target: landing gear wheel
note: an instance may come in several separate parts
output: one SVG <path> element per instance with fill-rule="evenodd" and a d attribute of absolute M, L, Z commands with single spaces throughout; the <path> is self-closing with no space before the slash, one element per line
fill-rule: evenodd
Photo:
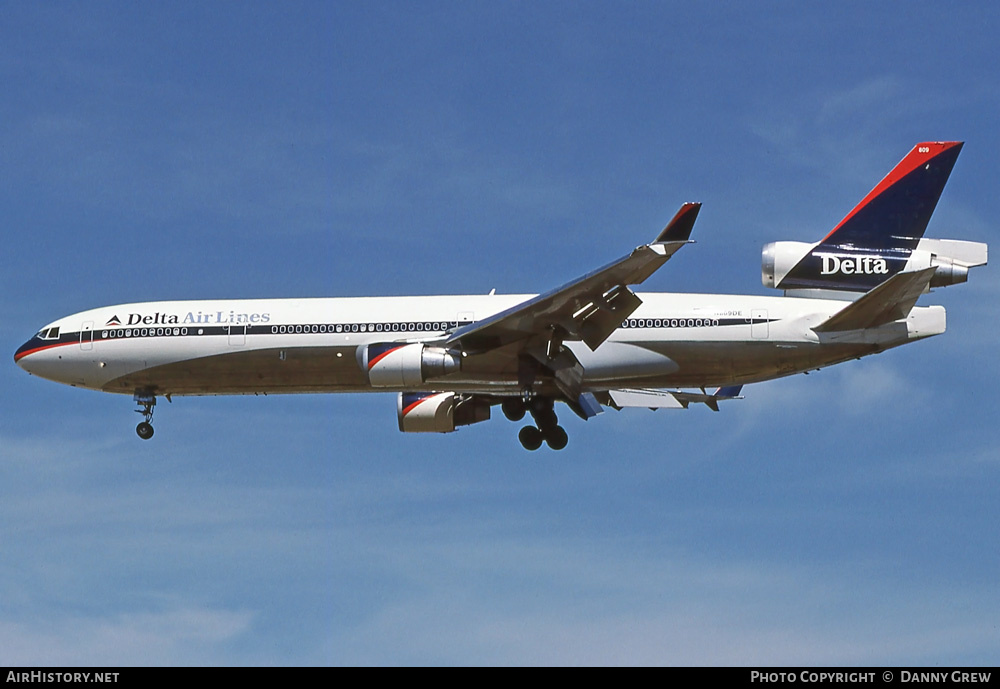
<path fill-rule="evenodd" d="M 558 423 L 558 419 L 556 413 L 550 409 L 549 411 L 535 412 L 533 416 L 538 426 L 543 432 L 550 428 L 556 427 Z"/>
<path fill-rule="evenodd" d="M 553 407 L 553 401 L 549 398 L 536 397 L 532 399 L 529 410 L 538 427 L 544 434 L 548 428 L 555 427 L 559 421 Z"/>
<path fill-rule="evenodd" d="M 503 413 L 508 420 L 515 422 L 519 421 L 524 418 L 526 412 L 524 402 L 517 398 L 508 398 L 503 400 L 501 406 Z"/>
<path fill-rule="evenodd" d="M 568 436 L 565 430 L 560 426 L 555 426 L 544 430 L 544 439 L 551 449 L 556 451 L 564 449 L 568 443 Z"/>
<path fill-rule="evenodd" d="M 136 430 L 137 434 L 141 439 L 146 440 L 150 439 L 154 435 L 154 430 L 151 423 L 156 402 L 156 397 L 152 392 L 145 390 L 136 390 L 132 400 L 142 408 L 134 410 L 138 413 L 141 414 L 144 420 L 137 425 Z"/>
<path fill-rule="evenodd" d="M 533 426 L 526 426 L 521 429 L 518 436 L 520 442 L 525 449 L 532 451 L 539 449 L 543 441 L 543 436 L 540 430 Z"/>

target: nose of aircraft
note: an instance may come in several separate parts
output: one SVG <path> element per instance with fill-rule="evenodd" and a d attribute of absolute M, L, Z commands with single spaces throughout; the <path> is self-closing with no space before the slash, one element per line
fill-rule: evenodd
<path fill-rule="evenodd" d="M 32 372 L 32 357 L 29 355 L 47 348 L 47 343 L 44 342 L 36 335 L 20 346 L 16 351 L 14 355 L 14 360 L 17 365 L 30 373 Z"/>
<path fill-rule="evenodd" d="M 37 338 L 32 338 L 19 347 L 14 354 L 14 362 L 23 369 L 27 370 L 27 365 L 26 356 L 39 346 L 38 345 Z"/>

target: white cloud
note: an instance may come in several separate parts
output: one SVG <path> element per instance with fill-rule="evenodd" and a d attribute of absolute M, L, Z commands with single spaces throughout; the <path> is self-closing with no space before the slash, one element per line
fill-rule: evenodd
<path fill-rule="evenodd" d="M 817 172 L 836 183 L 844 182 L 874 185 L 908 149 L 899 149 L 898 140 L 892 135 L 899 122 L 901 112 L 923 112 L 935 108 L 935 99 L 923 98 L 921 89 L 892 74 L 869 77 L 853 85 L 838 90 L 820 89 L 804 93 L 783 102 L 780 110 L 772 110 L 770 103 L 750 126 L 752 132 L 773 147 L 777 153 L 801 168 Z M 907 141 L 903 145 L 912 145 L 917 141 Z"/>
<path fill-rule="evenodd" d="M 942 591 L 897 588 L 889 582 L 873 585 L 863 577 L 852 575 L 849 561 L 833 569 L 795 568 L 750 563 L 724 565 L 676 554 L 669 560 L 649 560 L 614 549 L 588 553 L 553 544 L 536 549 L 502 548 L 482 559 L 455 543 L 442 552 L 472 556 L 449 562 L 452 575 L 426 584 L 422 593 L 384 606 L 362 625 L 330 641 L 325 651 L 327 662 L 393 663 L 426 662 L 485 664 L 828 665 L 900 662 L 966 653 L 973 657 L 986 657 L 998 637 L 987 611 L 971 616 L 951 609 Z M 474 569 L 493 568 L 498 587 L 482 588 Z M 513 574 L 536 581 L 529 593 L 506 585 Z M 869 605 L 855 595 L 859 586 L 881 602 Z M 919 609 L 907 604 L 913 599 L 926 601 Z"/>
<path fill-rule="evenodd" d="M 106 617 L 70 615 L 23 621 L 0 620 L 0 664 L 12 666 L 84 666 L 225 664 L 228 644 L 251 631 L 254 614 L 248 611 L 186 606 L 159 612 L 129 613 Z"/>

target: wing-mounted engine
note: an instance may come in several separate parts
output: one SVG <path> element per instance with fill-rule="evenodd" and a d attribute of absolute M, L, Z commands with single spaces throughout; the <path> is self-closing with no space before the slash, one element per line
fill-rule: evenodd
<path fill-rule="evenodd" d="M 936 269 L 929 284 L 930 289 L 966 282 L 970 268 L 986 265 L 988 257 L 988 244 L 978 242 L 921 238 L 913 249 L 893 248 L 873 249 L 862 247 L 788 241 L 767 243 L 762 252 L 762 282 L 764 286 L 783 290 L 814 289 L 866 292 L 899 272 L 912 272 L 932 267 Z"/>
<path fill-rule="evenodd" d="M 431 379 L 446 375 L 460 370 L 462 357 L 460 351 L 417 343 L 400 343 L 377 343 L 358 347 L 357 356 L 359 365 L 373 387 L 398 388 L 419 385 Z"/>
<path fill-rule="evenodd" d="M 401 432 L 430 432 L 445 433 L 454 431 L 458 427 L 490 420 L 490 402 L 481 396 L 473 395 L 462 395 L 451 392 L 403 392 L 397 396 L 397 412 L 399 428 Z"/>

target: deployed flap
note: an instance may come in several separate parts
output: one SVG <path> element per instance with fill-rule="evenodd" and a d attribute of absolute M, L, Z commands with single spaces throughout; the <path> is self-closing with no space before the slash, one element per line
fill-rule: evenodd
<path fill-rule="evenodd" d="M 460 345 L 463 350 L 472 354 L 488 351 L 516 341 L 538 336 L 546 340 L 584 340 L 591 349 L 596 349 L 642 302 L 625 286 L 641 283 L 666 262 L 678 250 L 685 245 L 700 204 L 685 204 L 654 242 L 636 248 L 631 254 L 556 289 L 540 295 L 490 317 L 457 329 L 446 340 L 446 346 Z"/>
<path fill-rule="evenodd" d="M 576 316 L 580 322 L 579 333 L 581 338 L 593 351 L 609 337 L 621 324 L 630 315 L 636 310 L 641 303 L 640 299 L 626 287 L 620 286 L 613 289 L 599 299 L 595 300 L 587 311 Z"/>
<path fill-rule="evenodd" d="M 581 394 L 575 402 L 567 400 L 567 405 L 581 418 L 586 420 L 604 412 L 599 401 L 593 393 L 587 392 Z"/>
<path fill-rule="evenodd" d="M 717 389 L 714 394 L 691 392 L 676 390 L 640 389 L 609 390 L 608 394 L 613 405 L 618 408 L 639 408 L 643 407 L 653 409 L 686 409 L 692 403 L 701 403 L 705 404 L 714 411 L 719 411 L 718 402 L 733 399 L 742 399 L 739 394 L 743 386 L 731 386 Z"/>
<path fill-rule="evenodd" d="M 719 411 L 718 401 L 737 399 L 743 399 L 739 394 L 742 388 L 742 385 L 719 388 L 714 394 L 708 394 L 703 391 L 700 393 L 695 393 L 680 391 L 671 392 L 675 398 L 685 403 L 704 403 L 715 412 Z"/>
<path fill-rule="evenodd" d="M 668 408 L 677 409 L 686 409 L 689 403 L 680 401 L 671 393 L 659 390 L 642 390 L 626 389 L 624 390 L 610 390 L 609 395 L 615 407 L 622 408 L 637 408 L 664 409 Z"/>
<path fill-rule="evenodd" d="M 907 317 L 921 294 L 927 290 L 936 269 L 932 267 L 917 271 L 897 274 L 868 292 L 856 301 L 850 304 L 823 323 L 812 329 L 817 332 L 826 332 L 867 329 L 875 327 Z"/>

